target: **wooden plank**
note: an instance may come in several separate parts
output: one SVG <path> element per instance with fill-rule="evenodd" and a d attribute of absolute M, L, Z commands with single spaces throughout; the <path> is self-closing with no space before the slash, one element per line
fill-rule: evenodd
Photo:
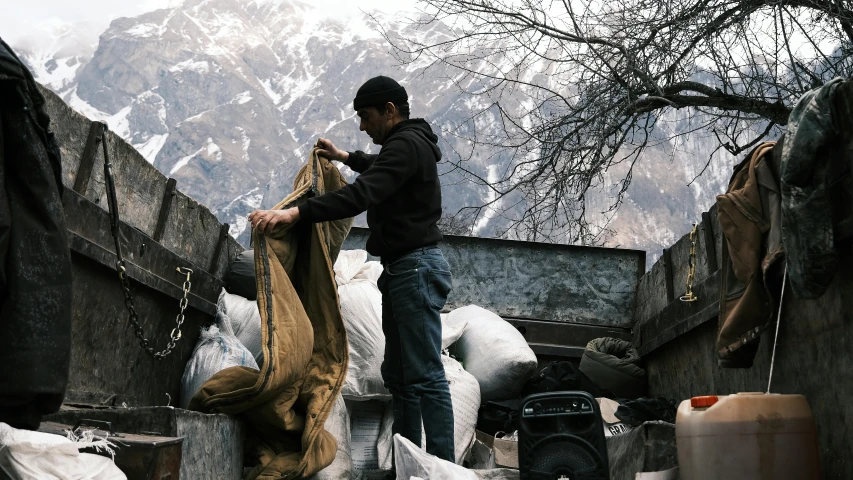
<path fill-rule="evenodd" d="M 90 128 L 84 150 L 80 159 L 79 165 L 74 184 L 74 190 L 85 196 L 95 163 L 96 156 L 102 141 L 105 128 L 105 124 L 98 122 L 92 122 Z"/>
<path fill-rule="evenodd" d="M 131 280 L 131 284 L 137 283 L 169 296 L 177 301 L 183 297 L 183 291 L 180 286 L 154 274 L 126 260 L 125 265 L 127 273 Z M 115 253 L 84 238 L 73 232 L 68 232 L 69 238 L 69 247 L 72 252 L 86 257 L 106 267 L 115 269 Z M 216 303 L 203 298 L 191 291 L 188 295 L 188 306 L 210 315 L 216 315 Z M 203 273 L 194 271 L 192 280 L 194 284 Z M 119 283 L 117 274 L 114 282 Z"/>
<path fill-rule="evenodd" d="M 202 269 L 208 269 L 220 238 L 221 224 L 215 216 L 205 207 L 179 190 L 173 198 L 172 211 L 168 218 L 161 243 L 165 247 L 187 259 Z"/>
<path fill-rule="evenodd" d="M 704 236 L 704 245 L 705 255 L 708 271 L 713 272 L 719 270 L 715 247 L 714 227 L 716 223 L 716 219 L 711 218 L 710 212 L 703 212 L 701 228 Z"/>
<path fill-rule="evenodd" d="M 665 284 L 666 288 L 667 302 L 670 303 L 675 299 L 674 282 L 674 276 L 672 259 L 671 248 L 664 248 L 661 259 L 663 263 L 665 275 Z"/>
<path fill-rule="evenodd" d="M 203 268 L 164 247 L 140 231 L 121 221 L 120 226 L 120 237 L 125 259 L 131 279 L 168 296 L 178 299 L 183 295 L 179 286 L 183 280 L 175 270 L 179 267 L 188 267 L 193 269 L 192 280 L 192 291 L 189 297 L 189 305 L 207 314 L 215 314 L 215 306 L 224 281 L 213 276 Z M 67 191 L 63 197 L 66 216 L 66 223 L 73 250 L 107 267 L 115 269 L 114 241 L 110 232 L 109 214 L 74 191 Z"/>
<path fill-rule="evenodd" d="M 54 134 L 61 154 L 62 182 L 67 189 L 73 189 L 82 156 L 91 127 L 92 122 L 69 107 L 53 92 L 38 83 L 39 92 L 46 98 L 44 108 L 51 120 L 50 127 Z"/>
<path fill-rule="evenodd" d="M 641 356 L 647 355 L 664 345 L 676 339 L 685 333 L 717 317 L 719 310 L 719 294 L 721 271 L 719 270 L 694 286 L 694 292 L 699 299 L 694 302 L 684 302 L 676 300 L 667 305 L 660 313 L 648 321 L 642 324 L 635 325 L 635 330 L 639 330 L 639 337 L 643 343 L 635 345 Z"/>
<path fill-rule="evenodd" d="M 164 405 L 168 402 L 167 393 L 175 400 L 180 396 L 182 375 L 196 345 L 202 327 L 210 324 L 214 317 L 193 307 L 186 309 L 181 338 L 169 356 L 161 360 L 154 359 L 141 348 L 133 327 L 129 321 L 122 289 L 114 268 L 107 267 L 85 256 L 72 253 L 73 283 L 71 350 L 68 389 L 73 391 L 104 392 L 103 400 L 113 394 L 131 406 L 146 405 Z M 134 282 L 134 302 L 143 334 L 158 352 L 166 346 L 178 312 L 178 300 Z"/>
<path fill-rule="evenodd" d="M 176 185 L 177 180 L 173 178 L 169 178 L 166 184 L 166 188 L 163 195 L 157 222 L 152 238 L 157 242 L 160 242 L 166 227 L 167 220 L 171 211 L 172 201 L 177 192 Z"/>
<path fill-rule="evenodd" d="M 207 271 L 215 272 L 220 262 L 220 258 L 223 251 L 227 249 L 227 239 L 229 236 L 229 232 L 230 228 L 229 224 L 226 223 L 221 226 L 219 236 L 210 265 Z"/>

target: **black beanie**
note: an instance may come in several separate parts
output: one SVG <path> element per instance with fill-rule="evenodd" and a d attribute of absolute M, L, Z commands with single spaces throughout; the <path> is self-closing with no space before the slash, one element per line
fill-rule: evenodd
<path fill-rule="evenodd" d="M 358 90 L 352 105 L 356 111 L 362 108 L 381 105 L 387 102 L 408 101 L 408 95 L 405 89 L 394 80 L 385 76 L 378 76 L 367 80 Z"/>

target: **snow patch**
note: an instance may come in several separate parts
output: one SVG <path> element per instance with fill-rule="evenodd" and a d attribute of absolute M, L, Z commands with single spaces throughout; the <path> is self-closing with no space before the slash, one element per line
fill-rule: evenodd
<path fill-rule="evenodd" d="M 222 161 L 222 152 L 220 148 L 219 148 L 217 144 L 213 143 L 212 139 L 208 138 L 208 143 L 206 146 L 208 156 L 212 156 L 214 158 L 218 161 Z"/>
<path fill-rule="evenodd" d="M 181 158 L 172 168 L 169 173 L 169 175 L 173 175 L 189 163 L 190 160 L 200 153 L 204 148 L 200 149 L 192 154 L 186 156 Z"/>
<path fill-rule="evenodd" d="M 246 91 L 237 95 L 232 101 L 242 105 L 252 100 L 253 99 L 251 95 L 250 91 Z"/>
<path fill-rule="evenodd" d="M 272 88 L 272 82 L 270 78 L 261 82 L 261 86 L 262 85 L 266 93 L 273 102 L 274 104 L 278 104 L 280 101 L 282 96 L 276 93 Z"/>
<path fill-rule="evenodd" d="M 137 25 L 125 31 L 126 34 L 135 37 L 140 38 L 144 38 L 162 35 L 164 29 L 162 26 L 150 23 L 146 23 Z"/>
<path fill-rule="evenodd" d="M 489 222 L 496 214 L 498 210 L 497 205 L 492 205 L 484 208 L 483 216 L 479 219 L 474 227 L 474 235 L 479 236 L 480 231 L 487 226 Z M 499 180 L 498 175 L 498 165 L 489 165 L 487 168 L 487 180 L 489 184 L 495 184 Z M 485 204 L 487 204 L 495 201 L 497 197 L 497 193 L 493 190 L 489 188 Z"/>
<path fill-rule="evenodd" d="M 210 69 L 209 63 L 206 61 L 195 61 L 191 59 L 179 63 L 175 65 L 169 69 L 170 72 L 175 73 L 186 71 L 193 71 L 198 73 L 205 74 L 209 73 Z"/>
<path fill-rule="evenodd" d="M 251 143 L 251 139 L 248 136 L 243 128 L 237 127 L 240 132 L 241 136 L 243 155 L 243 161 L 249 161 L 249 155 L 248 151 Z"/>
<path fill-rule="evenodd" d="M 166 134 L 154 135 L 145 142 L 141 144 L 133 145 L 139 152 L 149 163 L 154 164 L 157 155 L 164 145 L 169 135 L 167 132 Z"/>
<path fill-rule="evenodd" d="M 241 203 L 247 208 L 244 210 L 252 211 L 259 208 L 263 199 L 263 193 L 258 193 L 260 189 L 257 187 L 239 196 L 233 200 L 226 206 L 224 210 L 229 210 L 237 204 Z M 234 214 L 234 219 L 229 228 L 229 234 L 234 238 L 238 238 L 245 230 L 248 226 L 248 219 L 246 215 L 240 214 Z"/>

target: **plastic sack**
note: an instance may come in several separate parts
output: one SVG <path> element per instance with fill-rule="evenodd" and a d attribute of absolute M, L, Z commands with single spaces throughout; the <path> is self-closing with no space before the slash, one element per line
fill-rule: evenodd
<path fill-rule="evenodd" d="M 90 447 L 100 449 L 113 446 L 106 440 L 74 442 L 59 435 L 16 429 L 4 423 L 0 423 L 0 472 L 4 471 L 14 480 L 42 480 L 46 479 L 65 480 L 127 480 L 126 475 L 116 466 L 111 458 L 89 453 L 80 453 L 78 449 Z"/>
<path fill-rule="evenodd" d="M 442 360 L 451 395 L 452 408 L 454 417 L 454 451 L 456 464 L 461 464 L 463 460 L 468 454 L 475 440 L 477 419 L 480 406 L 480 390 L 478 382 L 469 372 L 465 371 L 460 363 L 454 359 L 442 354 Z M 426 446 L 426 436 L 424 431 L 421 445 Z"/>
<path fill-rule="evenodd" d="M 476 380 L 471 374 L 464 370 L 459 362 L 443 354 L 442 360 L 449 385 L 454 419 L 454 453 L 456 462 L 460 465 L 469 452 L 476 439 L 476 426 L 480 404 L 480 391 Z M 393 412 L 389 401 L 382 422 L 382 427 L 377 444 L 380 469 L 391 469 Z M 422 436 L 421 445 L 426 445 L 425 431 Z"/>
<path fill-rule="evenodd" d="M 385 340 L 382 328 L 382 298 L 376 283 L 382 272 L 382 266 L 377 262 L 366 262 L 367 252 L 363 250 L 341 251 L 334 266 L 342 317 L 346 329 L 349 346 L 349 363 L 345 385 L 341 391 L 345 399 L 366 400 L 372 399 L 389 400 L 391 395 L 384 386 L 381 374 L 381 368 L 385 347 Z"/>
<path fill-rule="evenodd" d="M 467 321 L 463 336 L 457 341 L 455 351 L 462 360 L 465 369 L 473 375 L 480 384 L 481 401 L 504 400 L 516 397 L 524 385 L 535 373 L 537 366 L 537 357 L 517 329 L 494 313 L 475 305 L 470 305 L 451 311 L 448 316 L 448 325 L 458 325 Z"/>
<path fill-rule="evenodd" d="M 390 392 L 385 388 L 381 373 L 381 366 L 384 355 L 385 341 L 382 325 L 382 296 L 377 286 L 377 282 L 383 271 L 381 263 L 373 261 L 367 262 L 367 252 L 363 250 L 347 250 L 340 252 L 334 266 L 342 317 L 347 331 L 350 357 L 346 381 L 341 393 L 345 399 L 361 401 L 370 400 L 391 400 Z M 451 324 L 446 321 L 446 315 L 442 313 L 442 351 L 462 337 L 466 324 L 463 320 Z"/>
<path fill-rule="evenodd" d="M 227 292 L 223 289 L 218 303 L 224 306 L 224 311 L 228 318 L 232 331 L 236 337 L 251 353 L 258 365 L 263 363 L 261 319 L 256 300 L 249 300 L 239 295 L 235 295 Z"/>
<path fill-rule="evenodd" d="M 231 324 L 225 309 L 222 297 L 227 294 L 223 291 L 218 304 L 216 320 L 217 324 L 202 330 L 200 338 L 186 367 L 181 382 L 181 397 L 180 404 L 181 408 L 187 409 L 191 399 L 210 378 L 220 371 L 230 367 L 241 366 L 252 368 L 258 370 L 258 366 L 252 354 L 237 338 L 231 329 Z"/>
<path fill-rule="evenodd" d="M 441 314 L 442 330 L 442 339 L 441 350 L 443 351 L 447 349 L 461 338 L 468 323 L 463 321 L 458 321 L 452 324 L 448 322 L 448 314 L 443 313 Z"/>
<path fill-rule="evenodd" d="M 425 480 L 446 480 L 450 479 L 469 480 L 476 480 L 477 476 L 474 472 L 453 463 L 442 460 L 425 452 L 398 434 L 393 436 L 394 446 L 394 455 L 396 467 L 397 480 L 410 480 L 413 476 Z"/>
<path fill-rule="evenodd" d="M 343 397 L 338 396 L 332 411 L 329 416 L 324 425 L 325 430 L 331 434 L 337 441 L 337 451 L 334 461 L 328 466 L 310 478 L 313 480 L 350 480 L 353 476 L 353 468 L 350 451 L 350 423 L 347 408 Z"/>

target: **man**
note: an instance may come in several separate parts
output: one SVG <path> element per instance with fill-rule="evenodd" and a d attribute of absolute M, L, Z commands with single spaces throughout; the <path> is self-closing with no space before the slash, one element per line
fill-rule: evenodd
<path fill-rule="evenodd" d="M 445 304 L 452 280 L 448 265 L 437 244 L 443 238 L 436 224 L 441 214 L 441 193 L 436 164 L 441 158 L 436 136 L 424 119 L 410 119 L 407 91 L 391 78 L 380 76 L 368 80 L 358 91 L 354 101 L 354 107 L 360 119 L 360 130 L 366 132 L 381 149 L 378 155 L 339 150 L 331 141 L 321 138 L 317 143 L 321 157 L 342 162 L 360 174 L 355 182 L 340 189 L 311 199 L 298 207 L 276 211 L 254 211 L 249 217 L 253 227 L 268 234 L 278 225 L 294 223 L 298 221 L 321 222 L 353 217 L 366 210 L 370 236 L 367 242 L 367 251 L 381 258 L 384 271 L 378 282 L 383 301 L 383 329 L 386 340 L 385 355 L 381 370 L 385 384 L 392 395 L 394 418 L 393 430 L 417 445 L 421 445 L 421 421 L 423 417 L 427 452 L 445 460 L 454 461 L 454 422 L 449 390 L 440 355 L 441 341 L 440 310 Z"/>

